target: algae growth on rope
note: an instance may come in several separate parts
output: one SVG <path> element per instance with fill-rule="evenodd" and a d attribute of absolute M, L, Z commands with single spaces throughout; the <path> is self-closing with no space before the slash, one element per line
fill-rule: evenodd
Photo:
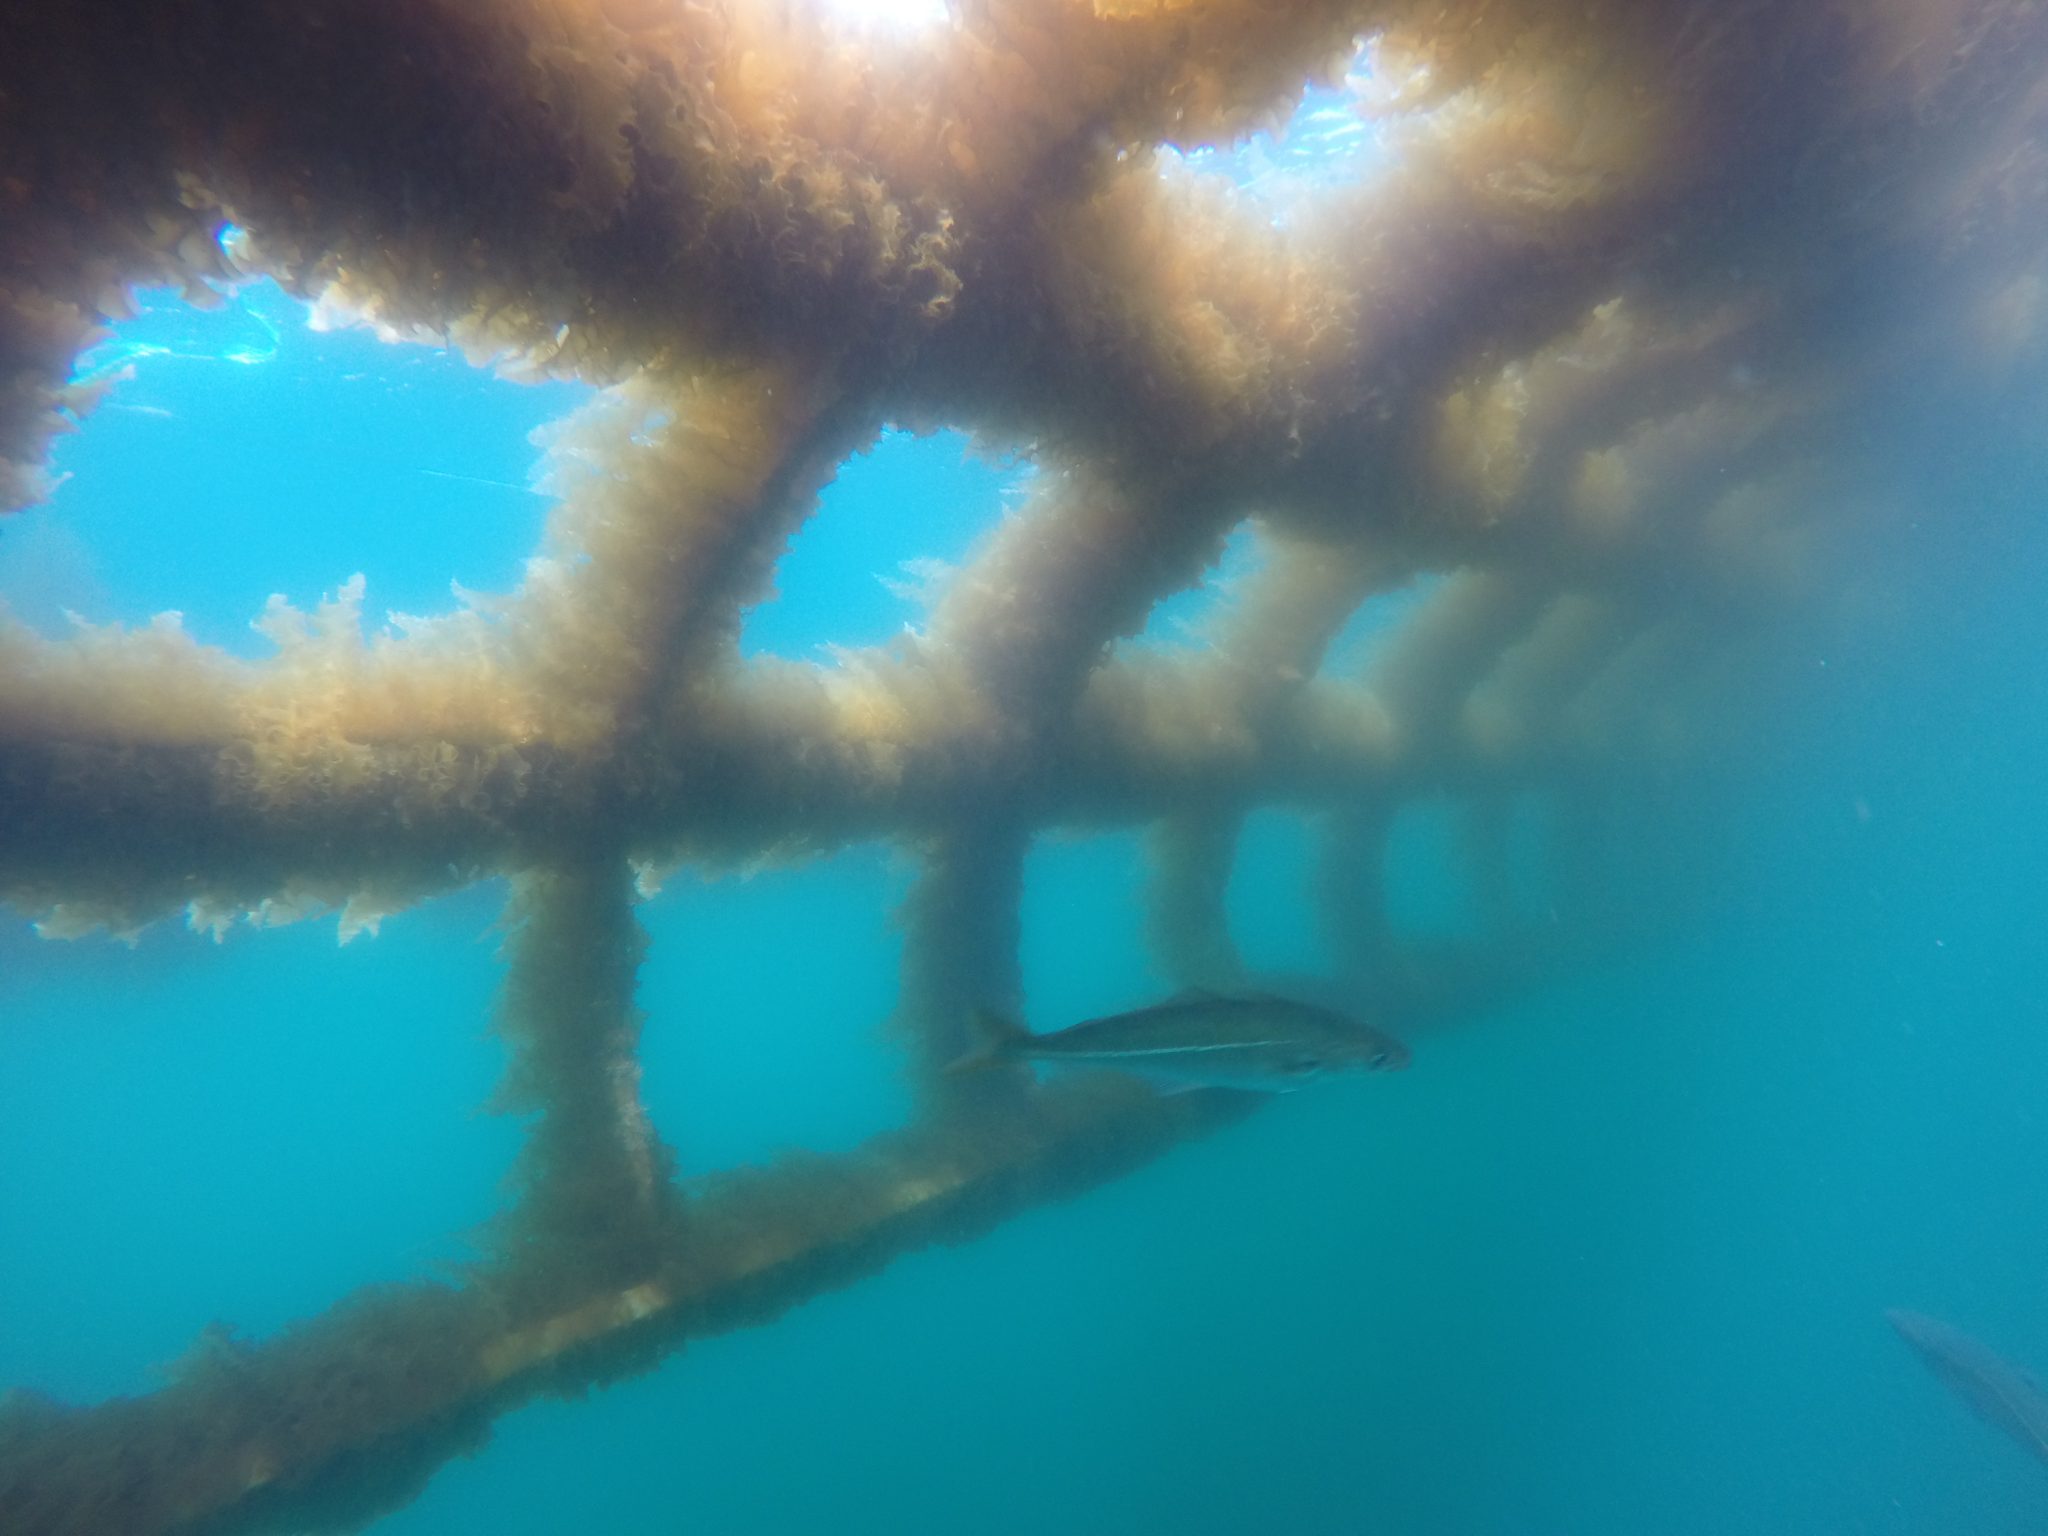
<path fill-rule="evenodd" d="M 140 14 L 90 3 L 9 18 L 0 57 L 0 500 L 27 509 L 53 493 L 52 438 L 94 430 L 123 385 L 76 363 L 145 287 L 208 303 L 267 279 L 338 325 L 592 392 L 542 436 L 545 527 L 514 583 L 396 623 L 346 567 L 316 607 L 272 598 L 254 659 L 203 641 L 171 614 L 51 630 L 0 614 L 0 900 L 47 938 L 98 944 L 168 922 L 220 934 L 337 913 L 345 938 L 443 893 L 504 881 L 503 1107 L 530 1117 L 515 1200 L 458 1278 L 372 1287 L 259 1343 L 204 1338 L 159 1391 L 90 1406 L 19 1391 L 0 1404 L 0 1524 L 19 1532 L 172 1532 L 362 1520 L 405 1501 L 511 1405 L 645 1370 L 689 1338 L 767 1319 L 907 1253 L 1102 1182 L 1248 1109 L 1228 1093 L 1162 1098 L 1123 1078 L 948 1077 L 972 1009 L 1025 1004 L 1018 922 L 1034 846 L 1065 829 L 1141 828 L 1148 855 L 1141 922 L 1157 971 L 1179 986 L 1254 985 L 1225 901 L 1247 817 L 1279 805 L 1307 817 L 1327 973 L 1302 983 L 1419 1035 L 1648 940 L 1710 900 L 1719 871 L 1713 808 L 1771 754 L 1797 646 L 1851 643 L 1901 569 L 1896 532 L 1947 495 L 1939 472 L 1899 465 L 1925 401 L 1999 400 L 1966 452 L 1995 456 L 2042 397 L 2048 18 L 2024 3 L 1615 4 L 978 0 L 904 27 L 800 0 L 506 0 L 272 8 L 173 0 Z M 795 865 L 882 840 L 909 862 L 897 1004 L 871 1041 L 905 1076 L 908 1122 L 852 1150 L 724 1172 L 680 1159 L 639 1095 L 644 901 L 677 872 Z M 740 628 L 844 467 L 892 432 L 958 432 L 1017 473 L 1018 499 L 958 562 L 934 566 L 902 635 L 804 660 L 748 652 Z M 1445 810 L 1433 857 L 1469 887 L 1477 921 L 1457 938 L 1417 936 L 1388 911 L 1387 842 L 1414 805 Z M 1159 604 L 1203 582 L 1230 542 L 1248 555 L 1191 634 L 1147 631 Z"/>

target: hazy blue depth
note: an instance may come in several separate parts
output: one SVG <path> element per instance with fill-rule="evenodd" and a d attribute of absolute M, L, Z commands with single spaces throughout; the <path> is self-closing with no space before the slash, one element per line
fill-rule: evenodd
<path fill-rule="evenodd" d="M 2048 1470 L 1966 1411 L 1884 1324 L 1888 1305 L 1940 1315 L 2036 1371 L 2048 1369 L 2048 1051 L 2040 956 L 2048 940 L 2039 657 L 2048 652 L 2033 509 L 2047 479 L 1982 487 L 1985 558 L 1924 559 L 1879 652 L 1784 656 L 1805 701 L 1771 776 L 1726 830 L 1741 872 L 1727 910 L 1663 948 L 1444 1034 L 1419 1037 L 1409 1072 L 1317 1088 L 1091 1197 L 1033 1214 L 969 1248 L 926 1253 L 769 1327 L 696 1345 L 648 1378 L 519 1412 L 379 1531 L 748 1536 L 1477 1533 L 2026 1533 L 2048 1530 Z M 0 1379 L 79 1400 L 141 1390 L 215 1318 L 259 1337 L 372 1281 L 435 1273 L 497 1205 L 520 1127 L 482 1113 L 504 1057 L 492 1036 L 498 890 L 480 888 L 407 915 L 342 949 L 331 920 L 210 940 L 161 924 L 137 943 L 44 944 L 9 914 L 0 938 Z M 364 570 L 368 617 L 445 609 L 449 584 L 506 590 L 542 526 L 529 431 L 575 405 L 579 390 L 508 385 L 431 350 L 306 330 L 298 305 L 260 288 L 218 317 L 156 309 L 94 364 L 134 369 L 57 458 L 69 478 L 50 505 L 0 525 L 0 596 L 42 629 L 178 610 L 204 640 L 261 655 L 247 624 L 274 590 L 304 606 Z M 905 862 L 876 846 L 806 869 L 707 883 L 685 871 L 645 907 L 646 1091 L 659 1126 L 691 1169 L 856 1141 L 905 1112 L 883 1025 L 894 1002 Z M 919 623 L 917 558 L 959 562 L 1025 477 L 967 456 L 961 438 L 890 436 L 845 472 L 745 630 L 748 648 L 804 658 Z M 1141 940 L 1136 837 L 1047 838 L 1032 854 L 1023 943 L 1031 1021 L 1042 1029 L 1158 995 Z M 1231 903 L 1252 960 L 1295 972 L 1327 964 L 1301 898 L 1308 842 L 1298 817 L 1255 817 Z M 1451 930 L 1465 919 L 1426 811 L 1403 825 L 1393 871 L 1403 924 Z M 1200 595 L 1154 620 L 1158 640 L 1199 622 Z"/>

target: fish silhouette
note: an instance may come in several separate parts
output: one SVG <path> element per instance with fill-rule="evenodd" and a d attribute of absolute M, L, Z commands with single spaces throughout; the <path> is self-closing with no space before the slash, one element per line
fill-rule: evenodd
<path fill-rule="evenodd" d="M 2033 1376 L 1947 1323 L 1910 1310 L 1891 1309 L 1885 1314 L 1892 1325 L 1920 1354 L 1929 1367 L 1970 1404 L 1981 1417 L 2009 1433 L 2048 1466 L 2048 1395 Z"/>

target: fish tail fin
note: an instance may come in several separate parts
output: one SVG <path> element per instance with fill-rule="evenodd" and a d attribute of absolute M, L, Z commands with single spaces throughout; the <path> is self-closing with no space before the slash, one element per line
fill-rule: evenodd
<path fill-rule="evenodd" d="M 1030 1038 L 1030 1032 L 1017 1022 L 987 1007 L 977 1006 L 969 1012 L 968 1023 L 969 1046 L 965 1052 L 942 1068 L 943 1075 L 957 1076 L 1015 1062 L 1021 1057 L 1021 1048 Z"/>

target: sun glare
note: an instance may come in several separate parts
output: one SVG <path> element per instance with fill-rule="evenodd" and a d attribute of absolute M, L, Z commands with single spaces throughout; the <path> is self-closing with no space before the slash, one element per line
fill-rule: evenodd
<path fill-rule="evenodd" d="M 834 15 L 883 28 L 904 29 L 927 27 L 945 21 L 949 15 L 946 0 L 821 0 L 822 5 Z"/>

